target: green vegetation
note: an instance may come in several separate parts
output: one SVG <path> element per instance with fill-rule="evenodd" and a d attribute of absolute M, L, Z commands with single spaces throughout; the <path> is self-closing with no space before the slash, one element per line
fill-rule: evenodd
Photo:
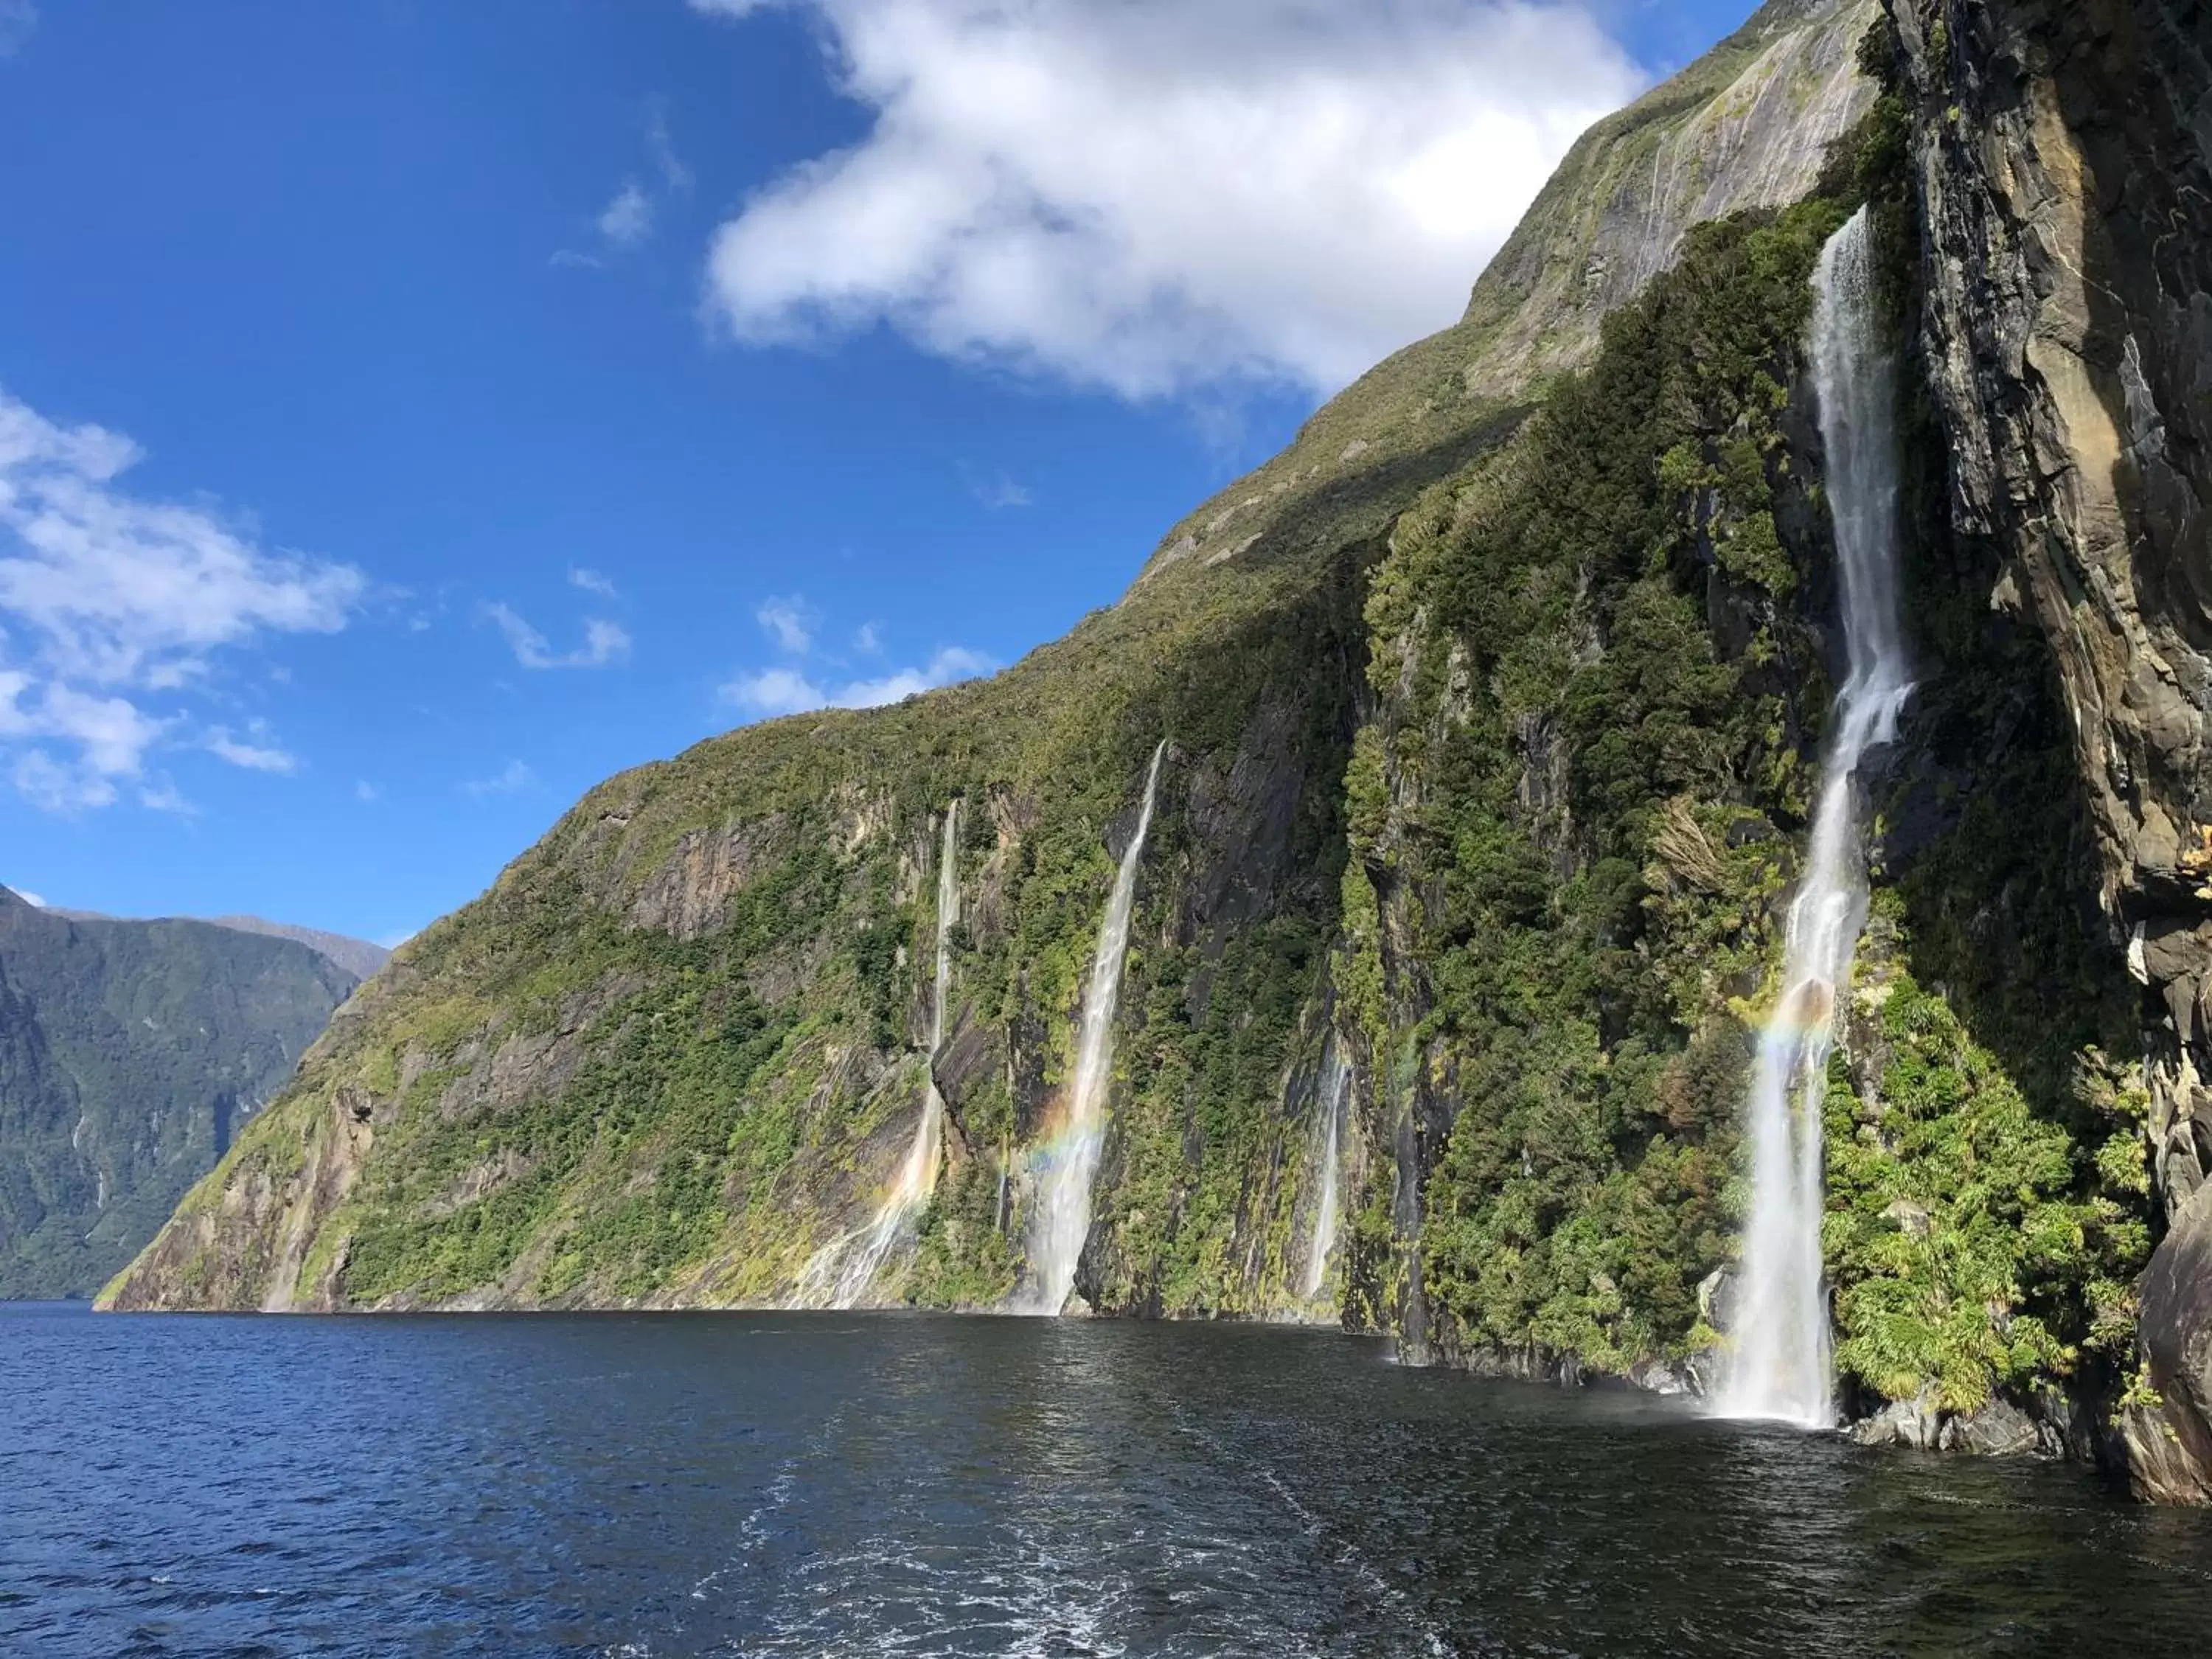
<path fill-rule="evenodd" d="M 213 1217 L 240 1180 L 319 1192 L 299 1241 L 222 1234 L 210 1251 L 181 1227 L 158 1267 L 165 1296 L 258 1301 L 269 1292 L 366 1306 L 763 1300 L 787 1296 L 817 1249 L 867 1218 L 906 1148 L 923 1097 L 939 816 L 954 797 L 967 802 L 949 1029 L 964 1046 L 945 1059 L 949 1158 L 917 1242 L 877 1293 L 948 1305 L 996 1302 L 1018 1272 L 1028 1148 L 1049 1130 L 1115 854 L 1154 744 L 1172 741 L 1127 966 L 1115 1156 L 1139 1201 L 1101 1203 L 1106 1241 L 1087 1288 L 1113 1307 L 1260 1307 L 1280 1288 L 1281 1250 L 1255 1264 L 1237 1240 L 1280 1223 L 1296 1194 L 1269 1182 L 1304 1130 L 1281 1112 L 1283 1077 L 1319 1039 L 1304 1024 L 1334 931 L 1344 838 L 1335 793 L 1351 732 L 1366 544 L 1322 559 L 1173 570 L 1000 678 L 869 714 L 810 715 L 738 732 L 597 789 L 477 902 L 414 940 L 295 1088 L 185 1206 L 186 1218 Z"/>

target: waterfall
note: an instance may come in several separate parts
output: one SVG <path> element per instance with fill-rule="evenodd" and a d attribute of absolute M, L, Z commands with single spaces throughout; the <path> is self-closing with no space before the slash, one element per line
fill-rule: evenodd
<path fill-rule="evenodd" d="M 1312 1156 L 1318 1164 L 1322 1183 L 1316 1200 L 1300 1298 L 1310 1304 L 1322 1293 L 1329 1258 L 1334 1250 L 1340 1222 L 1340 1170 L 1344 1119 L 1350 1091 L 1351 1071 L 1333 1031 L 1326 1041 L 1317 1092 Z"/>
<path fill-rule="evenodd" d="M 1812 344 L 1840 584 L 1848 674 L 1837 696 L 1805 873 L 1789 914 L 1783 994 L 1761 1036 L 1748 1111 L 1753 1200 L 1734 1322 L 1734 1352 L 1718 1406 L 1723 1414 L 1827 1427 L 1833 1422 L 1829 1330 L 1820 1249 L 1824 1170 L 1821 1121 L 1838 1002 L 1848 994 L 1853 960 L 1868 902 L 1853 783 L 1867 751 L 1893 738 L 1899 711 L 1912 690 L 1898 621 L 1893 362 L 1881 337 L 1868 214 L 1863 209 L 1828 243 L 1816 270 L 1817 306 Z"/>
<path fill-rule="evenodd" d="M 950 931 L 958 919 L 957 841 L 960 803 L 956 799 L 947 806 L 939 859 L 933 1001 L 928 1042 L 928 1071 L 922 1110 L 908 1157 L 896 1180 L 870 1224 L 833 1240 L 811 1260 L 802 1278 L 799 1298 L 800 1304 L 850 1308 L 861 1299 L 898 1244 L 906 1237 L 933 1191 L 940 1161 L 945 1104 L 935 1079 L 936 1058 L 944 1041 L 951 986 Z"/>
<path fill-rule="evenodd" d="M 1114 1025 L 1138 867 L 1151 823 L 1165 745 L 1164 738 L 1152 757 L 1136 829 L 1121 860 L 1100 930 L 1084 1001 L 1075 1069 L 1067 1097 L 1066 1123 L 1041 1152 L 1038 1193 L 1029 1242 L 1029 1283 L 1013 1304 L 1018 1311 L 1046 1315 L 1058 1314 L 1073 1290 L 1078 1263 L 1090 1227 L 1092 1189 L 1104 1139 L 1104 1106 L 1111 1079 Z"/>

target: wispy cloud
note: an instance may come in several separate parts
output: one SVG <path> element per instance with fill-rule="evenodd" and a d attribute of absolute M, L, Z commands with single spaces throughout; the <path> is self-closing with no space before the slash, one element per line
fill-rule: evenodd
<path fill-rule="evenodd" d="M 0 390 L 0 762 L 18 790 L 43 807 L 66 811 L 110 805 L 144 775 L 148 752 L 161 741 L 191 742 L 192 704 L 220 679 L 222 659 L 275 633 L 333 633 L 344 628 L 366 592 L 367 580 L 352 566 L 261 545 L 254 526 L 208 507 L 141 498 L 119 482 L 143 454 L 129 438 L 94 425 L 61 426 Z M 149 783 L 137 792 L 142 802 L 173 810 L 170 786 Z"/>
<path fill-rule="evenodd" d="M 665 190 L 672 195 L 687 192 L 692 185 L 692 174 L 675 152 L 664 101 L 655 99 L 648 107 L 646 131 L 647 146 Z"/>
<path fill-rule="evenodd" d="M 572 567 L 567 574 L 570 584 L 580 590 L 612 601 L 619 597 L 617 587 L 611 579 L 599 572 L 587 568 Z"/>
<path fill-rule="evenodd" d="M 0 60 L 12 57 L 22 48 L 36 28 L 39 11 L 32 0 L 0 0 Z"/>
<path fill-rule="evenodd" d="M 1471 275 L 1486 264 L 1577 133 L 1637 91 L 1645 78 L 1598 24 L 1601 5 L 1496 0 L 1240 0 L 1200 6 L 1181 1 L 781 0 L 819 26 L 839 91 L 874 116 L 860 141 L 806 159 L 746 202 L 715 234 L 708 269 L 710 302 L 732 336 L 752 343 L 810 342 L 888 325 L 930 353 L 1006 365 L 1141 398 L 1262 381 L 1326 392 L 1460 313 Z M 776 0 L 692 0 L 697 9 L 744 16 Z"/>
<path fill-rule="evenodd" d="M 757 623 L 781 650 L 789 654 L 804 656 L 811 650 L 817 615 L 801 594 L 771 598 L 761 603 L 755 613 Z"/>
<path fill-rule="evenodd" d="M 163 779 L 141 787 L 138 792 L 139 803 L 147 809 L 187 817 L 197 816 L 198 809 L 172 782 Z"/>
<path fill-rule="evenodd" d="M 520 665 L 531 670 L 592 669 L 611 665 L 627 659 L 633 643 L 627 631 L 617 624 L 602 618 L 586 621 L 583 646 L 566 653 L 553 652 L 547 637 L 508 605 L 498 602 L 485 607 L 484 616 L 501 631 Z"/>
<path fill-rule="evenodd" d="M 211 753 L 232 765 L 248 769 L 288 775 L 298 771 L 300 763 L 294 755 L 265 741 L 248 742 L 234 738 L 226 727 L 217 726 L 210 729 L 204 737 L 204 746 Z M 260 739 L 264 734 L 258 728 L 250 735 Z"/>
<path fill-rule="evenodd" d="M 595 222 L 600 235 L 615 247 L 629 247 L 642 240 L 653 232 L 653 213 L 652 203 L 635 181 L 626 181 Z"/>
<path fill-rule="evenodd" d="M 358 780 L 355 785 L 354 793 L 356 800 L 362 804 L 374 804 L 382 799 L 382 791 L 378 786 L 366 780 Z"/>
<path fill-rule="evenodd" d="M 691 174 L 676 153 L 663 102 L 656 100 L 649 106 L 644 129 L 645 147 L 659 184 L 652 189 L 635 177 L 626 179 L 592 222 L 598 245 L 590 251 L 563 247 L 550 257 L 552 264 L 593 269 L 605 268 L 613 257 L 635 248 L 650 240 L 657 228 L 663 205 L 690 191 Z"/>
<path fill-rule="evenodd" d="M 480 799 L 494 796 L 521 793 L 539 787 L 539 781 L 533 770 L 525 763 L 518 759 L 510 759 L 501 771 L 489 777 L 464 782 L 461 787 L 463 792 L 471 797 Z"/>
<path fill-rule="evenodd" d="M 854 652 L 865 655 L 878 655 L 883 648 L 879 630 L 874 623 L 867 623 L 857 629 L 853 635 L 852 647 Z"/>
<path fill-rule="evenodd" d="M 824 708 L 858 708 L 880 706 L 991 672 L 997 664 L 980 653 L 953 646 L 939 650 L 922 666 L 900 669 L 882 677 L 823 684 L 793 666 L 778 666 L 740 673 L 719 690 L 722 701 L 758 719 Z"/>
<path fill-rule="evenodd" d="M 20 888 L 9 889 L 20 898 L 34 908 L 49 908 L 45 898 L 40 895 Z"/>
<path fill-rule="evenodd" d="M 967 477 L 968 488 L 974 498 L 988 511 L 1030 507 L 1036 498 L 1030 489 L 1002 472 L 987 477 L 970 473 Z"/>

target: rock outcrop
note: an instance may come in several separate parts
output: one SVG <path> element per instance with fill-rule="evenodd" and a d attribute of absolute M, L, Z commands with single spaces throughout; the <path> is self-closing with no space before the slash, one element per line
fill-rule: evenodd
<path fill-rule="evenodd" d="M 2079 768 L 2100 845 L 2111 944 L 2143 988 L 2150 1090 L 2147 1152 L 2160 1203 L 2172 1225 L 2141 1291 L 2148 1379 L 2166 1404 L 2130 1414 L 2131 1468 L 2149 1496 L 2203 1496 L 2212 1480 L 2211 1352 L 2187 1337 L 2212 1311 L 2202 1218 L 2185 1218 L 2212 1164 L 2212 13 L 2195 0 L 1892 0 L 1911 77 L 1925 240 L 1924 298 L 1933 394 L 1952 445 L 1954 521 L 1960 534 L 1993 544 L 2005 562 L 1992 602 L 2032 616 L 2050 641 L 2075 727 Z"/>

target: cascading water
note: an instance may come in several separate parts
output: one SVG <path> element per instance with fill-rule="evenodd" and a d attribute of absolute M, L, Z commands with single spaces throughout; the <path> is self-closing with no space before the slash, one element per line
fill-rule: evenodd
<path fill-rule="evenodd" d="M 1833 1422 L 1829 1332 L 1820 1250 L 1824 1164 L 1821 1119 L 1837 1006 L 1848 989 L 1867 900 L 1853 783 L 1867 751 L 1893 738 L 1898 716 L 1912 688 L 1898 621 L 1893 362 L 1881 337 L 1869 217 L 1863 209 L 1824 249 L 1817 270 L 1813 353 L 1838 568 L 1849 672 L 1834 703 L 1832 743 L 1825 763 L 1805 877 L 1790 912 L 1783 994 L 1762 1034 L 1747 1116 L 1754 1191 L 1734 1324 L 1734 1352 L 1718 1405 L 1722 1414 L 1827 1427 Z"/>
<path fill-rule="evenodd" d="M 1335 1247 L 1340 1222 L 1340 1172 L 1344 1120 L 1350 1091 L 1351 1070 L 1333 1033 L 1326 1041 L 1317 1092 L 1312 1153 L 1319 1166 L 1320 1187 L 1315 1203 L 1300 1298 L 1310 1304 L 1321 1296 L 1330 1257 Z"/>
<path fill-rule="evenodd" d="M 950 933 L 960 914 L 957 865 L 959 801 L 952 801 L 946 811 L 939 861 L 933 1001 L 928 1045 L 929 1070 L 922 1111 L 910 1150 L 896 1182 L 869 1224 L 834 1240 L 811 1261 L 802 1278 L 799 1299 L 802 1304 L 850 1308 L 865 1294 L 898 1244 L 908 1234 L 933 1191 L 940 1159 L 945 1103 L 935 1080 L 935 1058 L 943 1043 L 951 988 Z"/>
<path fill-rule="evenodd" d="M 1163 739 L 1152 757 L 1135 832 L 1122 856 L 1097 944 L 1084 1003 L 1076 1065 L 1068 1094 L 1065 1125 L 1041 1152 L 1037 1198 L 1030 1227 L 1028 1283 L 1012 1305 L 1020 1313 L 1059 1314 L 1073 1289 L 1079 1256 L 1090 1227 L 1092 1188 L 1104 1139 L 1104 1106 L 1111 1076 L 1113 1029 L 1127 940 L 1137 870 L 1152 819 L 1166 744 Z"/>

